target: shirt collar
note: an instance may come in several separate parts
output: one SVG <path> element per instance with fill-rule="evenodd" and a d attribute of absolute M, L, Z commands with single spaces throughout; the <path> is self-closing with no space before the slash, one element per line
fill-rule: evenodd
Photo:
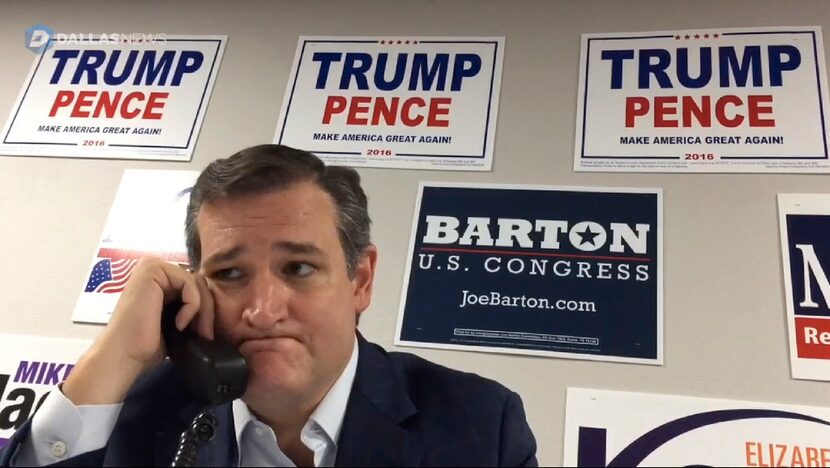
<path fill-rule="evenodd" d="M 337 443 L 344 418 L 353 383 L 355 378 L 358 358 L 358 342 L 355 336 L 352 353 L 348 363 L 343 372 L 311 415 L 309 421 L 315 423 L 323 429 L 333 443 Z"/>
<path fill-rule="evenodd" d="M 242 447 L 241 442 L 242 433 L 248 423 L 256 420 L 247 405 L 240 399 L 237 399 L 232 402 L 232 409 L 237 447 Z"/>
<path fill-rule="evenodd" d="M 326 434 L 332 442 L 337 443 L 345 414 L 346 409 L 356 373 L 359 349 L 357 337 L 355 337 L 353 348 L 349 361 L 341 374 L 320 403 L 311 415 L 303 430 L 311 423 L 316 423 Z M 232 409 L 237 447 L 241 447 L 241 438 L 246 425 L 250 422 L 257 420 L 246 404 L 240 399 L 235 399 L 232 404 Z"/>

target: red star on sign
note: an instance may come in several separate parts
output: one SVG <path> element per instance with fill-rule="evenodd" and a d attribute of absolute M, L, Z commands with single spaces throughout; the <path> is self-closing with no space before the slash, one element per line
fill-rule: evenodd
<path fill-rule="evenodd" d="M 688 35 L 686 35 L 684 36 L 686 40 L 690 39 L 690 36 Z"/>
<path fill-rule="evenodd" d="M 403 41 L 399 40 L 398 39 L 397 44 L 401 45 L 399 44 L 402 44 L 402 42 Z"/>
<path fill-rule="evenodd" d="M 694 37 L 696 39 L 700 39 L 700 35 L 699 34 L 695 34 Z"/>
<path fill-rule="evenodd" d="M 718 35 L 720 34 L 717 33 L 713 34 L 714 39 L 715 38 L 717 38 L 720 36 Z"/>
<path fill-rule="evenodd" d="M 676 35 L 675 38 L 676 40 L 680 40 L 682 38 L 678 35 Z"/>
<path fill-rule="evenodd" d="M 381 45 L 385 44 L 385 42 L 383 39 L 381 42 L 380 40 L 380 44 L 383 44 Z"/>
<path fill-rule="evenodd" d="M 413 44 L 418 44 L 418 41 L 413 41 Z"/>
<path fill-rule="evenodd" d="M 407 40 L 406 39 L 405 44 L 410 44 L 410 42 L 411 41 Z"/>
<path fill-rule="evenodd" d="M 704 38 L 707 39 L 711 36 L 707 33 L 708 34 L 704 34 Z"/>

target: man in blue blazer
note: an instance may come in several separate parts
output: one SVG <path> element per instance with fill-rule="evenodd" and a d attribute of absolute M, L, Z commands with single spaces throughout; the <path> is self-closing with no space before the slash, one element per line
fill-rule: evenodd
<path fill-rule="evenodd" d="M 360 314 L 369 306 L 378 252 L 370 240 L 367 203 L 356 172 L 350 168 L 327 166 L 310 153 L 276 145 L 260 145 L 211 163 L 201 174 L 190 195 L 185 230 L 191 269 L 187 270 L 153 258 L 142 259 L 132 273 L 111 320 L 57 392 L 52 392 L 35 416 L 15 434 L 0 455 L 0 465 L 131 466 L 170 465 L 183 432 L 200 409 L 165 356 L 160 327 L 163 304 L 181 300 L 175 327 L 232 344 L 245 358 L 251 371 L 243 397 L 215 408 L 216 436 L 201 449 L 197 465 L 282 466 L 534 466 L 536 446 L 518 395 L 493 381 L 442 367 L 406 353 L 389 353 L 363 339 L 356 329 Z"/>

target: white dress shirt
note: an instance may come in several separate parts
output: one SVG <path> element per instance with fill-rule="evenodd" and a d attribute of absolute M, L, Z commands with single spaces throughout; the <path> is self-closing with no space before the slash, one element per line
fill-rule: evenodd
<path fill-rule="evenodd" d="M 33 418 L 30 434 L 21 444 L 11 466 L 42 466 L 54 463 L 104 447 L 112 432 L 123 404 L 75 406 L 60 390 L 51 392 Z M 356 337 L 350 359 L 340 376 L 311 415 L 301 432 L 301 441 L 313 454 L 315 467 L 333 466 L 337 455 L 337 443 L 356 371 L 358 356 L 358 343 Z M 238 399 L 232 403 L 234 427 L 238 448 L 238 466 L 267 466 L 290 467 L 296 466 L 280 449 L 275 435 L 272 429 L 257 419 L 242 400 Z"/>
<path fill-rule="evenodd" d="M 343 372 L 311 415 L 300 433 L 302 443 L 313 453 L 315 467 L 329 467 L 334 466 L 340 432 L 357 367 L 358 347 L 356 338 L 350 360 Z M 290 467 L 296 466 L 280 449 L 273 430 L 254 416 L 245 403 L 238 399 L 233 402 L 233 411 L 234 425 L 239 452 L 238 464 L 242 467 L 265 466 Z"/>

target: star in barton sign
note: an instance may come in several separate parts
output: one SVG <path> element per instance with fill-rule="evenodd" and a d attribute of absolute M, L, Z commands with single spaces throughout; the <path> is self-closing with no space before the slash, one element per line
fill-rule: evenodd
<path fill-rule="evenodd" d="M 596 248 L 595 239 L 600 233 L 591 231 L 590 226 L 586 226 L 586 229 L 582 232 L 576 232 L 580 237 L 580 246 L 589 243 Z"/>

